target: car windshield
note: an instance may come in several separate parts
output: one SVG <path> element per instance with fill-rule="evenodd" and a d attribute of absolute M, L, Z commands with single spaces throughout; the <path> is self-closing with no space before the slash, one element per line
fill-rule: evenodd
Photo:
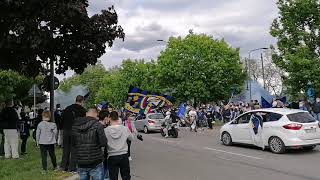
<path fill-rule="evenodd" d="M 148 118 L 153 119 L 164 119 L 164 115 L 162 114 L 152 114 L 148 116 L 150 117 Z"/>
<path fill-rule="evenodd" d="M 296 113 L 287 115 L 287 117 L 288 117 L 290 121 L 294 122 L 303 123 L 309 123 L 317 121 L 314 119 L 316 118 L 314 118 L 307 112 L 298 112 L 300 113 Z"/>

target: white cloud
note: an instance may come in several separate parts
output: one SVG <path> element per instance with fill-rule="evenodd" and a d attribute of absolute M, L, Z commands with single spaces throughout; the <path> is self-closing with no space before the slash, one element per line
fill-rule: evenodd
<path fill-rule="evenodd" d="M 206 33 L 212 35 L 217 38 L 224 38 L 232 47 L 241 47 L 241 55 L 245 56 L 249 50 L 258 47 L 267 47 L 271 44 L 275 44 L 275 40 L 269 35 L 269 31 L 272 21 L 277 15 L 276 0 L 174 0 L 89 0 L 89 15 L 95 14 L 108 7 L 114 5 L 119 17 L 119 24 L 123 27 L 126 34 L 125 42 L 116 41 L 113 48 L 107 49 L 106 54 L 100 58 L 106 67 L 110 67 L 121 64 L 122 60 L 128 58 L 143 58 L 145 59 L 156 58 L 165 47 L 165 43 L 155 41 L 158 39 L 167 39 L 171 36 L 185 36 L 191 28 L 197 33 Z"/>

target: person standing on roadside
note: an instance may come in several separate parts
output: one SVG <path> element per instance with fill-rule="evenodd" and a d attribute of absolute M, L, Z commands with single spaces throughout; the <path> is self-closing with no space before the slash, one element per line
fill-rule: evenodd
<path fill-rule="evenodd" d="M 125 121 L 125 125 L 133 135 L 138 135 L 138 133 L 135 127 L 134 122 L 134 117 L 135 119 L 134 115 L 128 114 L 128 115 Z M 132 141 L 128 139 L 127 141 L 128 147 L 128 151 L 129 161 L 132 161 L 131 152 L 131 147 Z"/>
<path fill-rule="evenodd" d="M 5 158 L 7 159 L 12 158 L 17 159 L 19 158 L 19 154 L 18 150 L 19 146 L 19 139 L 18 126 L 19 118 L 18 114 L 14 108 L 14 105 L 12 100 L 10 100 L 6 102 L 6 108 L 3 109 L 2 114 L 2 120 L 5 124 L 3 130 L 5 138 L 4 148 L 5 154 Z"/>
<path fill-rule="evenodd" d="M 63 131 L 62 116 L 62 111 L 61 106 L 62 105 L 58 104 L 56 105 L 56 109 L 54 113 L 55 122 L 57 126 L 58 130 L 57 143 L 59 147 L 62 147 L 63 141 Z"/>
<path fill-rule="evenodd" d="M 110 180 L 118 180 L 119 170 L 122 178 L 122 180 L 129 180 L 131 179 L 128 153 L 128 147 L 127 140 L 132 140 L 133 136 L 127 127 L 124 126 L 119 124 L 119 117 L 117 112 L 113 110 L 110 114 L 110 126 L 109 126 L 105 129 L 105 133 L 108 140 L 108 144 L 107 148 L 108 152 L 108 160 L 109 174 Z"/>
<path fill-rule="evenodd" d="M 80 95 L 76 96 L 76 100 L 75 104 L 73 104 L 67 107 L 63 112 L 62 118 L 63 128 L 63 152 L 61 164 L 61 168 L 62 170 L 71 172 L 76 173 L 76 168 L 75 153 L 73 148 L 72 147 L 72 139 L 71 141 L 72 135 L 72 126 L 76 118 L 81 117 L 85 117 L 86 115 L 86 111 L 84 107 L 83 108 L 84 101 L 84 97 Z"/>
<path fill-rule="evenodd" d="M 80 176 L 80 180 L 90 180 L 91 177 L 94 180 L 104 180 L 104 166 L 103 164 L 104 156 L 102 148 L 107 146 L 107 139 L 105 135 L 103 125 L 99 122 L 97 108 L 90 108 L 86 114 L 86 117 L 80 117 L 75 119 L 74 123 L 72 127 L 72 146 L 74 147 L 76 154 L 75 158 L 78 166 L 78 172 Z"/>
<path fill-rule="evenodd" d="M 28 117 L 27 117 L 25 112 L 24 111 L 20 113 L 21 119 L 19 123 L 20 134 L 21 142 L 22 140 L 21 145 L 21 153 L 22 155 L 26 154 L 27 141 L 30 135 L 30 121 Z"/>
<path fill-rule="evenodd" d="M 3 129 L 5 126 L 4 127 L 5 122 L 3 122 L 2 115 L 2 113 L 1 113 L 3 109 L 5 106 L 5 104 L 4 103 L 0 103 L 0 142 L 1 140 L 0 145 L 0 157 L 3 157 L 5 155 L 4 148 L 4 143 L 5 141 Z"/>
<path fill-rule="evenodd" d="M 43 173 L 45 174 L 46 173 L 48 169 L 47 164 L 47 154 L 49 153 L 54 170 L 55 168 L 56 170 L 57 166 L 55 151 L 56 138 L 57 134 L 57 128 L 55 123 L 51 122 L 50 123 L 51 115 L 50 111 L 46 110 L 42 112 L 42 117 L 43 121 L 39 123 L 39 124 L 36 131 L 36 139 L 37 145 L 41 146 L 40 147 L 42 162 Z"/>
<path fill-rule="evenodd" d="M 320 121 L 320 97 L 319 97 L 315 99 L 317 100 L 316 101 L 313 107 L 313 110 L 315 118 L 319 121 Z"/>
<path fill-rule="evenodd" d="M 99 122 L 103 125 L 104 129 L 109 126 L 109 111 L 106 109 L 102 109 L 99 113 L 98 118 L 99 116 Z M 109 175 L 108 160 L 108 154 L 107 147 L 105 147 L 104 150 L 104 159 L 103 163 L 104 167 L 104 179 L 107 180 L 109 179 Z"/>

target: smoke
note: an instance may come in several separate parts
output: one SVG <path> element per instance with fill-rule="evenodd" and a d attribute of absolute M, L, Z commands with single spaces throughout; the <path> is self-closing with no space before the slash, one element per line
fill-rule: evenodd
<path fill-rule="evenodd" d="M 65 108 L 70 105 L 75 103 L 75 100 L 76 96 L 80 95 L 85 96 L 89 93 L 89 91 L 87 87 L 79 85 L 80 86 L 72 86 L 72 88 L 67 92 L 65 92 L 61 90 L 57 90 L 55 91 L 55 95 L 54 102 L 55 100 L 55 105 L 57 104 L 61 104 L 61 107 L 64 108 Z"/>

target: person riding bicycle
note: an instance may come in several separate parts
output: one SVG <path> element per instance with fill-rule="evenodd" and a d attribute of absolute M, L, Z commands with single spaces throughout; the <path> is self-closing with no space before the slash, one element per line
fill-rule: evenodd
<path fill-rule="evenodd" d="M 172 112 L 168 111 L 167 110 L 164 124 L 164 129 L 163 130 L 166 135 L 165 136 L 166 138 L 170 136 L 168 136 L 168 131 L 171 126 L 171 125 L 173 122 L 172 123 L 171 113 Z"/>

